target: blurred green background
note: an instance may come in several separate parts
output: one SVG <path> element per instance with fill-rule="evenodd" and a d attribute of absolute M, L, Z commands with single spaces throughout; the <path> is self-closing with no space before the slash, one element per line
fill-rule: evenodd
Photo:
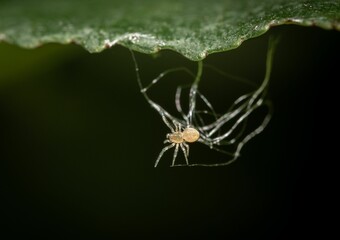
<path fill-rule="evenodd" d="M 167 152 L 156 169 L 152 166 L 163 145 L 163 141 L 168 130 L 157 113 L 146 102 L 139 92 L 132 60 L 128 49 L 117 46 L 98 54 L 89 54 L 79 46 L 49 44 L 33 50 L 20 49 L 4 43 L 0 43 L 0 103 L 1 215 L 5 223 L 2 227 L 1 234 L 9 233 L 14 236 L 57 238 L 72 237 L 92 238 L 135 237 L 151 236 L 157 238 L 191 237 L 241 239 L 285 239 L 290 235 L 305 236 L 309 230 L 302 226 L 301 222 L 313 225 L 322 220 L 312 218 L 317 210 L 314 195 L 316 190 L 313 186 L 318 163 L 310 157 L 324 150 L 314 135 L 331 130 L 323 124 L 331 114 L 324 115 L 323 106 L 335 106 L 329 87 L 338 77 L 339 32 L 293 26 L 283 26 L 272 29 L 261 37 L 247 41 L 236 50 L 210 55 L 203 61 L 234 75 L 245 77 L 257 83 L 261 82 L 264 75 L 266 49 L 269 35 L 282 35 L 275 55 L 269 95 L 274 105 L 274 116 L 268 127 L 244 147 L 241 158 L 231 165 L 217 168 L 169 168 L 173 151 Z M 203 74 L 201 89 L 219 110 L 227 108 L 234 97 L 244 90 L 240 84 L 217 76 L 208 71 Z M 153 56 L 136 54 L 144 84 L 162 71 L 174 66 L 185 66 L 195 71 L 196 64 L 173 52 L 165 51 Z M 174 88 L 181 83 L 189 83 L 187 76 L 179 73 L 157 85 L 150 93 L 157 102 L 174 109 Z M 224 156 L 200 144 L 192 144 L 190 161 L 223 161 Z M 178 161 L 183 161 L 183 156 L 179 155 Z"/>

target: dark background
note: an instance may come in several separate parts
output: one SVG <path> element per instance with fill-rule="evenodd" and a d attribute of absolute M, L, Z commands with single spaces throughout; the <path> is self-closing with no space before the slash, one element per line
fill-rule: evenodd
<path fill-rule="evenodd" d="M 268 127 L 244 147 L 241 158 L 229 166 L 213 168 L 169 168 L 173 151 L 167 152 L 156 169 L 152 166 L 163 145 L 163 141 L 168 130 L 157 113 L 146 102 L 139 91 L 129 50 L 117 46 L 98 54 L 90 54 L 78 46 L 49 44 L 34 50 L 24 50 L 4 43 L 0 43 L 0 168 L 1 204 L 0 213 L 2 220 L 0 235 L 12 240 L 15 236 L 54 238 L 60 239 L 77 237 L 103 239 L 151 236 L 158 239 L 180 237 L 215 239 L 282 239 L 311 236 L 320 233 L 324 236 L 327 232 L 323 213 L 330 197 L 326 190 L 325 177 L 336 157 L 330 156 L 332 142 L 325 134 L 335 131 L 332 126 L 337 106 L 335 81 L 339 80 L 338 61 L 340 36 L 339 32 L 293 26 L 272 28 L 266 35 L 245 42 L 238 49 L 209 56 L 203 61 L 235 75 L 243 76 L 259 84 L 264 76 L 266 51 L 269 35 L 281 35 L 281 40 L 275 55 L 269 95 L 274 105 L 274 116 Z M 154 56 L 136 54 L 144 82 L 148 82 L 162 71 L 174 66 L 185 66 L 195 71 L 196 65 L 174 52 L 164 51 Z M 218 109 L 223 111 L 237 94 L 243 90 L 238 83 L 204 72 L 201 89 Z M 175 86 L 189 81 L 185 75 L 177 74 L 172 80 L 160 82 L 150 93 L 159 103 L 173 108 Z M 207 162 L 213 160 L 222 161 L 224 156 L 200 144 L 192 144 L 190 161 L 201 160 Z M 184 161 L 181 153 L 177 161 Z"/>

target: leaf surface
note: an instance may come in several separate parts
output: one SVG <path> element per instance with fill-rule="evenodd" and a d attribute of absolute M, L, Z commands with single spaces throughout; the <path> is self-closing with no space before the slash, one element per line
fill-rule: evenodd
<path fill-rule="evenodd" d="M 225 51 L 238 47 L 243 41 L 260 35 L 266 32 L 270 27 L 285 24 L 295 24 L 305 26 L 316 26 L 326 29 L 333 29 L 340 30 L 340 1 L 315 1 L 279 0 L 233 0 L 216 0 L 212 1 L 202 0 L 126 0 L 122 1 L 114 0 L 64 0 L 52 1 L 34 0 L 18 1 L 13 0 L 0 2 L 0 40 L 26 48 L 34 48 L 47 43 L 59 43 L 63 44 L 74 43 L 81 45 L 90 52 L 99 52 L 106 48 L 119 44 L 137 51 L 147 53 L 154 53 L 163 49 L 170 49 L 179 53 L 192 60 L 199 60 L 205 58 L 208 54 Z"/>

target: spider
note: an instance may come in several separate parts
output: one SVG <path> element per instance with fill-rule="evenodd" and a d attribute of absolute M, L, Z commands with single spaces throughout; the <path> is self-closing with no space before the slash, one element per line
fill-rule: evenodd
<path fill-rule="evenodd" d="M 167 124 L 169 127 L 171 131 L 171 133 L 167 134 L 167 139 L 163 142 L 166 143 L 170 143 L 170 145 L 164 147 L 160 153 L 155 163 L 154 167 L 157 167 L 158 163 L 165 152 L 171 148 L 175 147 L 175 149 L 171 166 L 175 166 L 175 159 L 176 159 L 179 147 L 180 147 L 184 155 L 186 162 L 187 165 L 189 165 L 188 159 L 189 151 L 189 145 L 186 143 L 191 143 L 195 142 L 199 139 L 200 135 L 200 133 L 194 128 L 189 126 L 187 127 L 182 131 L 182 126 L 179 122 L 173 121 L 173 125 L 175 126 L 175 129 L 171 127 L 169 123 Z M 167 121 L 166 119 L 163 120 Z"/>
<path fill-rule="evenodd" d="M 253 92 L 243 95 L 236 99 L 227 112 L 223 114 L 217 114 L 212 105 L 204 95 L 197 89 L 201 78 L 203 67 L 202 61 L 199 61 L 196 75 L 186 68 L 178 68 L 170 69 L 158 75 L 147 87 L 143 87 L 139 73 L 139 68 L 135 57 L 132 51 L 131 52 L 135 67 L 137 79 L 141 92 L 149 104 L 153 108 L 160 114 L 163 121 L 172 132 L 167 134 L 164 143 L 170 143 L 162 149 L 157 158 L 154 167 L 156 167 L 165 152 L 171 148 L 175 147 L 171 166 L 222 166 L 227 165 L 233 162 L 240 156 L 240 152 L 243 146 L 252 138 L 264 130 L 271 118 L 271 103 L 265 99 L 271 71 L 272 61 L 275 46 L 277 42 L 276 39 L 270 39 L 267 54 L 265 77 L 261 85 Z M 148 97 L 147 90 L 151 87 L 166 75 L 176 71 L 183 71 L 190 75 L 194 80 L 190 87 L 188 112 L 184 113 L 181 106 L 181 100 L 182 86 L 177 87 L 175 98 L 175 104 L 177 111 L 182 115 L 182 120 L 172 115 L 155 102 Z M 193 143 L 199 142 L 217 151 L 232 156 L 229 160 L 221 163 L 209 164 L 203 164 L 199 163 L 193 164 L 189 164 L 188 158 L 189 154 L 189 147 L 188 143 Z M 268 106 L 268 112 L 259 126 L 245 135 L 247 121 L 250 115 L 261 106 Z M 180 147 L 185 157 L 186 164 L 174 164 Z M 202 101 L 206 109 L 198 110 L 196 103 L 198 99 Z M 222 149 L 223 146 L 235 146 L 235 150 L 231 152 Z M 206 115 L 213 116 L 213 121 L 208 123 L 202 118 Z M 227 127 L 227 130 L 222 131 Z"/>

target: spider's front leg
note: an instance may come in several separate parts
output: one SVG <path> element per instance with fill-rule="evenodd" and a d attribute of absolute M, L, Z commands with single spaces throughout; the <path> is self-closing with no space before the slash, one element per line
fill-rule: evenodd
<path fill-rule="evenodd" d="M 162 119 L 163 121 L 168 127 L 171 131 L 172 132 L 174 132 L 174 130 L 172 126 L 170 124 L 165 115 L 165 114 L 160 115 L 162 116 Z"/>
<path fill-rule="evenodd" d="M 158 167 L 157 166 L 161 158 L 165 152 L 176 145 L 177 144 L 173 143 L 172 144 L 167 146 L 163 148 L 158 157 L 155 163 L 154 167 Z"/>
<path fill-rule="evenodd" d="M 171 166 L 173 167 L 175 164 L 175 160 L 177 156 L 178 152 L 178 148 L 180 144 L 175 144 L 176 146 L 173 157 L 172 164 Z"/>
<path fill-rule="evenodd" d="M 177 122 L 179 121 L 173 120 L 173 123 L 175 127 L 175 131 L 178 132 L 180 132 L 181 131 L 182 127 L 181 123 Z"/>

